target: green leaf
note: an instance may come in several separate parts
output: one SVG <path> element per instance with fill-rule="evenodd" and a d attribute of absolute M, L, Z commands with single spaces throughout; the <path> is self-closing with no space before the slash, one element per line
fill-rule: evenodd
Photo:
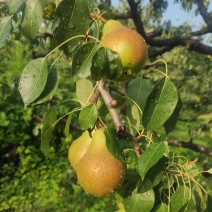
<path fill-rule="evenodd" d="M 179 114 L 182 106 L 182 102 L 181 99 L 178 99 L 178 101 L 177 105 L 174 110 L 174 111 L 170 117 L 168 119 L 163 125 L 156 129 L 154 130 L 157 132 L 161 134 L 162 135 L 166 135 L 173 131 L 175 127 L 178 120 Z"/>
<path fill-rule="evenodd" d="M 131 102 L 130 101 L 127 105 L 126 114 L 127 123 L 129 124 L 128 128 L 133 135 L 136 135 L 138 131 L 136 130 L 139 130 L 141 117 L 140 117 L 141 115 L 137 106 Z"/>
<path fill-rule="evenodd" d="M 107 129 L 106 127 L 104 131 L 106 138 L 106 145 L 108 150 L 113 156 L 119 160 L 119 161 L 124 162 L 124 160 L 122 156 L 121 150 L 118 144 L 117 136 L 116 131 L 114 128 L 115 127 L 107 127 Z"/>
<path fill-rule="evenodd" d="M 85 79 L 78 80 L 76 83 L 76 90 L 77 98 L 80 102 L 82 106 L 85 106 L 87 104 L 93 90 L 93 85 L 92 81 L 89 80 L 85 78 Z"/>
<path fill-rule="evenodd" d="M 155 143 L 150 145 L 141 155 L 138 160 L 138 170 L 141 176 L 143 180 L 145 176 L 149 169 L 153 166 L 158 162 L 160 158 L 162 158 L 167 149 L 165 143 L 161 142 L 162 143 Z"/>
<path fill-rule="evenodd" d="M 153 91 L 152 91 L 148 97 L 144 108 L 143 115 L 143 123 L 144 127 L 148 130 L 153 130 L 158 128 L 164 124 L 173 113 L 178 101 L 178 95 L 177 90 L 174 84 L 166 77 L 164 77 L 164 78 L 158 81 L 154 87 Z"/>
<path fill-rule="evenodd" d="M 118 189 L 117 194 L 124 199 L 125 199 L 130 196 L 131 196 L 133 192 L 136 188 L 137 184 L 140 179 L 140 175 L 134 170 L 127 168 L 125 175 L 125 179 L 121 187 Z"/>
<path fill-rule="evenodd" d="M 212 174 L 212 168 L 210 168 L 210 169 L 206 171 L 207 173 Z"/>
<path fill-rule="evenodd" d="M 91 127 L 93 127 L 93 126 L 95 123 L 98 117 L 96 105 L 94 104 L 92 104 L 82 109 L 79 115 L 78 123 L 83 131 L 84 130 L 85 130 Z"/>
<path fill-rule="evenodd" d="M 20 79 L 19 86 L 19 91 L 20 93 L 25 106 L 26 107 L 36 99 L 40 96 L 43 91 L 47 81 L 48 70 L 47 65 L 46 58 L 40 58 L 33 60 L 27 64 L 27 65 L 23 71 Z"/>
<path fill-rule="evenodd" d="M 171 211 L 179 211 L 191 198 L 191 191 L 187 186 L 183 185 L 179 186 L 175 192 L 171 197 Z"/>
<path fill-rule="evenodd" d="M 102 47 L 98 49 L 95 54 L 92 61 L 91 72 L 91 78 L 94 80 L 99 80 L 103 77 L 107 77 L 109 79 L 114 80 L 121 76 L 123 69 L 123 68 L 120 57 L 118 53 L 107 48 Z"/>
<path fill-rule="evenodd" d="M 55 40 L 56 41 L 58 45 L 71 38 L 78 35 L 86 35 L 86 33 L 89 28 L 89 24 L 91 23 L 89 7 L 88 4 L 90 3 L 86 0 L 63 0 L 59 5 L 56 12 L 60 20 L 59 26 L 54 30 Z M 61 48 L 68 55 L 73 52 L 75 46 L 79 44 L 81 41 L 85 40 L 85 37 L 81 37 L 72 40 L 63 45 Z"/>
<path fill-rule="evenodd" d="M 186 208 L 186 210 L 189 211 L 203 211 L 201 208 L 201 198 L 197 195 L 196 197 L 196 193 L 195 190 L 192 194 L 192 196 L 188 203 L 189 204 L 186 204 L 183 208 L 182 207 L 180 211 L 184 211 L 182 210 L 185 206 Z"/>
<path fill-rule="evenodd" d="M 14 16 L 5 16 L 7 17 L 0 18 L 0 48 L 2 48 L 4 43 L 6 39 L 9 35 L 11 31 L 12 25 L 12 17 Z"/>
<path fill-rule="evenodd" d="M 24 33 L 27 37 L 31 39 L 35 38 L 38 32 L 42 22 L 43 15 L 42 6 L 40 0 L 27 0 L 26 3 L 24 10 L 23 17 L 22 28 Z"/>
<path fill-rule="evenodd" d="M 158 185 L 162 178 L 164 174 L 164 169 L 166 161 L 167 163 L 167 158 L 163 157 L 152 167 L 150 169 L 147 173 L 145 177 L 144 176 L 144 180 L 138 183 L 138 191 L 141 192 L 145 192 L 154 187 Z"/>
<path fill-rule="evenodd" d="M 155 197 L 154 192 L 152 189 L 144 193 L 139 193 L 133 192 L 132 195 L 125 199 L 124 200 L 124 207 L 126 212 L 150 212 L 154 205 Z"/>
<path fill-rule="evenodd" d="M 52 139 L 53 135 L 52 132 L 55 126 L 54 123 L 55 123 L 57 119 L 56 112 L 54 108 L 50 108 L 46 113 L 45 115 L 43 128 L 41 130 L 41 150 L 44 154 L 45 156 L 49 157 L 49 144 Z"/>
<path fill-rule="evenodd" d="M 96 51 L 97 47 L 96 43 L 88 43 L 83 45 L 77 50 L 77 51 L 73 58 L 72 67 L 72 71 L 74 79 L 80 79 L 85 78 L 89 76 L 91 72 L 90 70 L 92 63 L 92 59 Z"/>
<path fill-rule="evenodd" d="M 168 208 L 168 206 L 166 204 L 162 203 L 158 204 L 152 211 L 153 212 L 165 212 L 169 211 Z"/>
<path fill-rule="evenodd" d="M 212 199 L 211 195 L 208 195 L 207 201 L 207 205 L 206 212 L 211 212 L 212 210 Z"/>
<path fill-rule="evenodd" d="M 56 92 L 59 82 L 59 78 L 57 70 L 52 66 L 49 71 L 46 84 L 44 89 L 40 96 L 33 102 L 33 105 L 38 104 L 40 104 L 47 101 L 47 100 L 51 99 L 55 92 Z"/>
<path fill-rule="evenodd" d="M 130 81 L 128 85 L 126 93 L 127 93 L 127 96 L 137 103 L 137 104 L 143 111 L 146 101 L 146 100 L 148 96 L 151 92 L 152 90 L 150 82 L 148 79 L 144 79 L 143 76 L 140 76 Z"/>
<path fill-rule="evenodd" d="M 19 10 L 21 10 L 23 6 L 26 1 L 27 0 L 14 0 L 16 1 L 12 0 L 5 0 L 5 4 L 6 8 L 9 13 L 9 14 L 13 14 L 19 12 L 21 11 Z"/>
<path fill-rule="evenodd" d="M 66 136 L 67 138 L 69 135 L 70 126 L 72 115 L 72 114 L 71 112 L 68 116 L 65 127 L 64 132 L 64 133 Z"/>
<path fill-rule="evenodd" d="M 178 101 L 173 113 L 172 114 L 164 124 L 164 126 L 166 133 L 167 134 L 173 131 L 176 125 L 180 111 L 182 106 L 182 102 L 181 99 L 178 99 Z"/>

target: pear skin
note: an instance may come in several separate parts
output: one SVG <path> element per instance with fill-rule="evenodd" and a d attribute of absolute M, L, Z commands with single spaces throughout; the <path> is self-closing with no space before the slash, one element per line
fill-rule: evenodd
<path fill-rule="evenodd" d="M 86 152 L 91 142 L 91 138 L 89 133 L 88 131 L 84 131 L 81 136 L 72 142 L 72 143 L 69 149 L 68 154 L 68 158 L 74 170 L 76 171 L 78 162 L 80 161 L 83 156 Z"/>
<path fill-rule="evenodd" d="M 120 57 L 124 70 L 122 75 L 123 81 L 126 79 L 127 80 L 134 77 L 137 73 L 141 71 L 141 69 L 147 60 L 148 59 L 147 46 L 145 41 L 141 35 L 136 31 L 127 27 L 123 26 L 114 30 L 107 34 L 103 37 L 102 38 L 101 42 L 104 47 L 109 48 L 118 53 Z"/>
<path fill-rule="evenodd" d="M 112 194 L 123 182 L 126 169 L 126 166 L 112 155 L 108 150 L 106 146 L 106 138 L 104 132 L 104 128 L 100 128 L 95 131 L 91 143 L 87 151 L 83 157 L 77 165 L 77 175 L 78 181 L 82 188 L 88 193 L 98 197 L 105 196 Z"/>
<path fill-rule="evenodd" d="M 110 19 L 112 20 L 109 20 L 104 24 L 102 38 L 103 38 L 108 34 L 114 30 L 118 29 L 119 28 L 124 27 L 124 25 L 123 25 L 118 21 L 114 20 Z"/>

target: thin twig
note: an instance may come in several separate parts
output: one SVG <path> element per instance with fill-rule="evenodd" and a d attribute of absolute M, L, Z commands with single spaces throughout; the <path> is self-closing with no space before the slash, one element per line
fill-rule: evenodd
<path fill-rule="evenodd" d="M 100 80 L 98 84 L 98 87 L 97 88 L 101 95 L 109 111 L 115 125 L 116 129 L 117 132 L 124 131 L 124 126 L 121 120 L 120 119 L 116 109 L 115 108 L 110 106 L 111 105 L 111 101 L 113 101 L 113 100 L 110 94 L 107 89 L 103 80 Z"/>
<path fill-rule="evenodd" d="M 135 152 L 137 157 L 139 157 L 141 153 L 141 150 L 139 145 L 138 142 L 139 139 L 133 136 L 130 132 L 123 124 L 119 116 L 114 104 L 114 100 L 111 96 L 103 80 L 100 80 L 98 84 L 97 88 L 103 99 L 113 120 L 117 133 L 118 134 L 124 137 L 126 137 L 133 142 Z"/>
<path fill-rule="evenodd" d="M 208 156 L 212 157 L 212 151 L 209 149 L 205 147 L 201 146 L 198 145 L 191 142 L 180 141 L 176 140 L 169 140 L 168 143 L 169 145 L 179 147 L 187 148 L 197 152 L 202 153 Z"/>

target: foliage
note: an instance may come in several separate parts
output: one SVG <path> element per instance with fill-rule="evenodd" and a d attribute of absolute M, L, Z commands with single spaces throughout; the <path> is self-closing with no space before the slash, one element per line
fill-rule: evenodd
<path fill-rule="evenodd" d="M 192 128 L 206 133 L 211 130 L 211 119 L 209 115 L 211 107 L 211 58 L 193 53 L 186 56 L 185 50 L 181 48 L 175 49 L 169 54 L 165 54 L 156 61 L 150 61 L 147 67 L 133 79 L 125 84 L 114 81 L 124 72 L 118 54 L 99 45 L 102 31 L 102 23 L 100 19 L 90 17 L 90 13 L 101 14 L 108 18 L 112 14 L 106 3 L 100 5 L 93 0 L 67 1 L 36 1 L 26 0 L 18 1 L 11 3 L 7 0 L 0 21 L 0 47 L 6 47 L 0 55 L 2 63 L 0 67 L 1 96 L 0 107 L 2 111 L 0 115 L 0 125 L 4 132 L 0 133 L 1 151 L 1 196 L 2 202 L 0 210 L 35 210 L 88 211 L 109 210 L 113 211 L 118 209 L 127 211 L 199 211 L 208 210 L 211 206 L 211 193 L 212 189 L 201 183 L 202 177 L 196 159 L 174 153 L 168 143 L 168 139 L 181 139 L 186 140 L 183 130 L 187 130 L 192 141 L 200 137 L 193 136 Z M 77 137 L 80 131 L 94 128 L 101 123 L 106 126 L 108 130 L 106 134 L 108 150 L 121 161 L 120 155 L 116 155 L 117 142 L 124 156 L 124 160 L 128 168 L 123 185 L 112 196 L 99 199 L 83 192 L 77 182 L 76 176 L 68 162 L 68 149 L 73 137 Z M 101 93 L 98 80 L 103 78 L 105 82 L 105 90 L 109 89 L 108 96 L 117 99 L 117 113 L 129 131 L 127 135 L 123 133 L 125 138 L 114 134 L 114 127 L 118 132 L 116 123 L 117 115 L 110 117 L 110 108 L 107 104 L 105 94 Z M 160 18 L 167 5 L 167 1 L 153 1 L 154 18 Z M 47 30 L 47 39 L 40 34 L 41 30 Z M 203 173 L 210 176 L 212 171 L 207 167 Z M 142 153 L 136 152 L 135 143 L 141 148 Z M 177 122 L 178 119 L 189 119 L 184 127 L 185 122 Z M 185 8 L 190 9 L 191 5 L 185 6 L 188 2 L 181 1 Z M 24 108 L 20 105 L 23 100 Z M 21 94 L 17 93 L 17 86 Z M 41 134 L 41 139 L 36 135 Z M 151 47 L 150 52 L 155 50 Z M 115 126 L 111 124 L 114 120 Z M 40 152 L 39 146 L 44 154 Z M 34 117 L 37 121 L 32 121 Z"/>

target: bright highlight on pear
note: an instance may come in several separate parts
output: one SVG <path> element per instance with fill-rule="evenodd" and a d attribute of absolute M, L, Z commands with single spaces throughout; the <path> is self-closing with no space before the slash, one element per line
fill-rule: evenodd
<path fill-rule="evenodd" d="M 68 156 L 70 162 L 74 170 L 76 171 L 78 162 L 79 162 L 82 157 L 83 157 L 87 150 L 91 142 L 91 138 L 89 132 L 87 131 L 85 131 L 79 138 L 73 141 L 69 149 Z"/>
<path fill-rule="evenodd" d="M 141 35 L 138 32 L 123 25 L 118 21 L 112 20 L 108 20 L 105 24 L 103 30 L 103 34 L 101 42 L 102 43 L 104 47 L 109 48 L 118 53 L 120 57 L 124 70 L 122 76 L 116 80 L 124 81 L 132 78 L 141 71 L 141 69 L 147 60 L 147 46 L 145 41 Z"/>

